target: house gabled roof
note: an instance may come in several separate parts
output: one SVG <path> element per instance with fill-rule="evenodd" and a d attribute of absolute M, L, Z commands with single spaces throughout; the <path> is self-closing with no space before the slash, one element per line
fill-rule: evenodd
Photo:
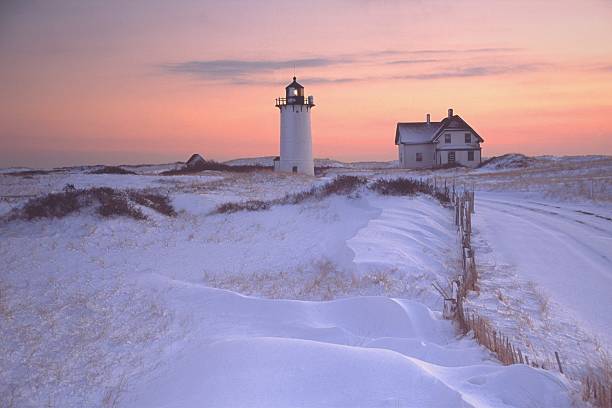
<path fill-rule="evenodd" d="M 436 142 L 442 133 L 446 130 L 468 130 L 477 137 L 479 143 L 485 142 L 483 138 L 458 115 L 454 115 L 451 117 L 447 117 L 439 122 L 416 122 L 398 123 L 396 129 L 395 144 L 424 144 Z"/>
<path fill-rule="evenodd" d="M 438 131 L 441 125 L 441 122 L 405 122 L 403 123 L 398 123 L 396 129 L 395 144 L 418 144 L 431 143 Z"/>
<path fill-rule="evenodd" d="M 442 125 L 436 133 L 436 134 L 432 140 L 432 142 L 436 142 L 443 132 L 449 130 L 468 130 L 478 138 L 478 143 L 483 143 L 484 139 L 466 122 L 458 115 L 453 115 L 452 117 L 448 117 L 442 120 Z"/>

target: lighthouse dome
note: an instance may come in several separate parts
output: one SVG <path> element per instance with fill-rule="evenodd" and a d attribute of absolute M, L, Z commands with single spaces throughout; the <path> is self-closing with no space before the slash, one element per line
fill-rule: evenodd
<path fill-rule="evenodd" d="M 286 89 L 291 88 L 299 89 L 303 89 L 304 87 L 296 81 L 296 77 L 294 75 L 293 80 L 286 88 Z"/>
<path fill-rule="evenodd" d="M 293 81 L 286 87 L 286 96 L 288 104 L 303 104 L 304 100 L 304 87 L 297 82 L 295 77 L 293 77 Z"/>

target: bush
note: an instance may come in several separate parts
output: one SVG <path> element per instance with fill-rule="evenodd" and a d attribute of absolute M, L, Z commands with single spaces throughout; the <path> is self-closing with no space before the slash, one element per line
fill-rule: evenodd
<path fill-rule="evenodd" d="M 135 207 L 133 203 L 129 201 L 129 196 L 125 193 L 106 187 L 100 188 L 93 188 L 88 191 L 100 204 L 97 210 L 98 214 L 104 217 L 119 216 L 126 216 L 138 220 L 146 219 L 146 217 L 141 210 Z M 87 193 L 87 189 L 83 191 Z"/>
<path fill-rule="evenodd" d="M 414 195 L 418 193 L 427 194 L 437 199 L 442 204 L 446 204 L 450 203 L 450 197 L 448 189 L 444 191 L 435 190 L 433 186 L 425 182 L 406 178 L 397 178 L 393 179 L 380 179 L 376 181 L 369 186 L 370 189 L 382 195 L 404 196 L 409 195 Z"/>
<path fill-rule="evenodd" d="M 105 166 L 101 168 L 90 172 L 90 174 L 114 174 L 131 175 L 135 175 L 136 173 L 132 171 L 127 170 L 120 167 L 114 166 Z"/>
<path fill-rule="evenodd" d="M 230 202 L 219 205 L 213 210 L 211 214 L 228 213 L 233 213 L 241 211 L 258 211 L 267 210 L 276 205 L 298 204 L 308 200 L 320 200 L 332 195 L 339 195 L 350 196 L 367 184 L 367 179 L 363 177 L 346 175 L 342 175 L 319 187 L 314 187 L 309 190 L 297 193 L 288 194 L 281 198 L 269 201 L 253 200 L 242 202 Z M 397 178 L 393 179 L 379 179 L 367 187 L 381 195 L 405 196 L 420 193 L 427 194 L 435 198 L 442 204 L 451 203 L 448 189 L 443 191 L 435 190 L 433 186 L 426 182 L 405 178 Z"/>
<path fill-rule="evenodd" d="M 189 166 L 185 165 L 179 169 L 169 170 L 159 173 L 162 175 L 184 175 L 197 173 L 208 170 L 213 171 L 240 172 L 249 172 L 265 170 L 273 170 L 273 166 L 249 165 L 241 165 L 233 166 L 213 161 L 206 161 L 206 160 Z"/>
<path fill-rule="evenodd" d="M 44 175 L 51 174 L 51 171 L 41 170 L 25 170 L 23 171 L 10 172 L 4 174 L 6 175 L 15 176 L 21 176 L 31 178 L 31 176 L 38 175 Z"/>
<path fill-rule="evenodd" d="M 22 209 L 22 218 L 29 220 L 37 218 L 61 218 L 78 210 L 83 206 L 82 198 L 77 191 L 66 191 L 61 193 L 51 193 L 43 197 L 30 199 Z"/>
<path fill-rule="evenodd" d="M 157 194 L 150 193 L 146 193 L 135 191 L 129 191 L 129 198 L 138 204 L 144 206 L 151 208 L 161 214 L 172 217 L 176 216 L 176 212 L 171 203 L 169 197 Z"/>
<path fill-rule="evenodd" d="M 71 185 L 67 185 L 61 193 L 51 193 L 44 196 L 31 199 L 21 208 L 13 210 L 8 219 L 21 219 L 30 220 L 40 218 L 61 218 L 87 207 L 95 206 L 98 214 L 104 217 L 124 216 L 139 220 L 143 220 L 147 218 L 136 205 L 150 208 L 159 213 L 168 216 L 175 216 L 176 212 L 172 206 L 168 197 L 158 194 L 135 191 L 122 191 L 107 187 L 99 187 L 87 189 L 77 189 Z"/>
<path fill-rule="evenodd" d="M 342 175 L 335 178 L 335 179 L 320 187 L 314 187 L 309 190 L 297 193 L 288 194 L 279 199 L 267 201 L 256 200 L 234 203 L 225 203 L 218 206 L 212 213 L 232 213 L 240 211 L 260 211 L 269 209 L 274 205 L 279 205 L 298 204 L 307 200 L 314 199 L 320 200 L 333 194 L 340 195 L 350 195 L 367 183 L 367 179 L 363 177 Z"/>
<path fill-rule="evenodd" d="M 434 166 L 434 170 L 440 170 L 458 168 L 465 168 L 465 166 L 457 162 L 453 163 L 448 163 L 441 165 L 437 165 L 435 168 Z"/>
<path fill-rule="evenodd" d="M 419 192 L 425 192 L 429 193 L 429 186 L 419 181 L 406 178 L 398 178 L 394 179 L 381 179 L 376 181 L 369 186 L 370 189 L 382 195 L 392 195 L 397 196 L 410 195 L 414 195 Z"/>
<path fill-rule="evenodd" d="M 234 203 L 230 203 L 232 202 L 222 204 L 216 207 L 213 213 L 233 213 L 241 211 L 260 211 L 269 209 L 272 203 L 259 200 L 250 200 L 244 202 Z"/>
<path fill-rule="evenodd" d="M 332 194 L 345 195 L 351 194 L 361 187 L 367 183 L 367 179 L 364 177 L 341 175 L 343 176 L 338 176 L 331 182 L 324 185 L 320 190 L 319 196 L 322 197 L 328 196 Z"/>
<path fill-rule="evenodd" d="M 314 168 L 314 172 L 315 176 L 320 176 L 325 174 L 328 170 L 333 169 L 337 169 L 337 167 L 327 166 L 315 166 Z"/>

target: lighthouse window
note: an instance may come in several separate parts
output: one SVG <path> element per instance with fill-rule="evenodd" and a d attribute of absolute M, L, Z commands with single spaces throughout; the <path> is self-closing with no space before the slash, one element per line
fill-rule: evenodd
<path fill-rule="evenodd" d="M 298 94 L 298 93 L 297 89 L 293 88 L 289 88 L 289 95 L 293 96 L 297 96 Z"/>

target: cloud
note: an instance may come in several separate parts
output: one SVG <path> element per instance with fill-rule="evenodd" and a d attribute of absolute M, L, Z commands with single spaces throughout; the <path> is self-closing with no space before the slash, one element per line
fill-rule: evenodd
<path fill-rule="evenodd" d="M 430 49 L 414 50 L 404 51 L 405 54 L 484 54 L 506 52 L 515 52 L 522 51 L 522 48 L 506 47 L 486 47 L 484 48 L 475 48 L 463 49 L 459 48 L 453 49 Z"/>
<path fill-rule="evenodd" d="M 386 64 L 391 65 L 411 65 L 416 64 L 431 63 L 444 61 L 441 59 L 415 59 L 413 60 L 399 60 L 387 61 Z"/>
<path fill-rule="evenodd" d="M 277 84 L 271 78 L 270 74 L 279 70 L 289 70 L 295 67 L 303 71 L 319 71 L 326 68 L 343 64 L 350 65 L 352 69 L 348 72 L 363 71 L 363 65 L 371 69 L 371 64 L 378 64 L 379 72 L 375 77 L 370 75 L 345 77 L 300 77 L 303 81 L 311 83 L 349 83 L 390 79 L 401 80 L 433 80 L 437 79 L 488 76 L 533 70 L 537 68 L 537 64 L 508 65 L 500 66 L 480 65 L 445 69 L 441 67 L 437 71 L 430 68 L 401 75 L 391 72 L 384 76 L 384 67 L 412 67 L 416 68 L 422 64 L 432 64 L 447 61 L 452 58 L 443 58 L 441 54 L 453 54 L 452 60 L 458 60 L 458 55 L 480 53 L 484 54 L 520 50 L 516 48 L 495 47 L 497 48 L 396 50 L 365 51 L 328 57 L 322 56 L 298 59 L 259 59 L 255 60 L 239 59 L 225 59 L 193 60 L 159 65 L 165 73 L 191 75 L 203 80 L 244 85 L 266 85 Z M 422 54 L 423 58 L 417 56 Z M 425 56 L 431 54 L 429 58 Z"/>
<path fill-rule="evenodd" d="M 367 77 L 347 77 L 337 78 L 315 77 L 303 77 L 303 83 L 314 84 L 339 83 L 346 83 L 361 82 L 371 80 L 377 78 Z"/>
<path fill-rule="evenodd" d="M 533 72 L 542 68 L 546 64 L 513 64 L 515 65 L 495 66 L 475 66 L 453 69 L 402 75 L 353 77 L 339 78 L 315 77 L 304 77 L 302 82 L 312 84 L 368 82 L 368 81 L 393 80 L 432 80 L 458 78 L 477 77 L 485 77 L 508 74 L 515 74 L 527 72 Z"/>
<path fill-rule="evenodd" d="M 476 77 L 483 77 L 507 74 L 521 73 L 526 72 L 535 71 L 541 68 L 543 64 L 514 64 L 516 65 L 492 66 L 474 66 L 450 70 L 446 70 L 415 74 L 402 75 L 393 77 L 393 79 L 404 79 L 427 80 L 431 80 L 453 78 Z"/>
<path fill-rule="evenodd" d="M 177 63 L 163 64 L 162 68 L 169 72 L 174 73 L 191 74 L 202 78 L 213 79 L 222 79 L 239 78 L 256 74 L 271 72 L 275 70 L 288 69 L 295 67 L 305 68 L 322 67 L 351 62 L 350 60 L 344 59 L 314 58 L 306 59 L 284 60 L 235 60 L 231 59 L 223 60 L 195 60 Z"/>

